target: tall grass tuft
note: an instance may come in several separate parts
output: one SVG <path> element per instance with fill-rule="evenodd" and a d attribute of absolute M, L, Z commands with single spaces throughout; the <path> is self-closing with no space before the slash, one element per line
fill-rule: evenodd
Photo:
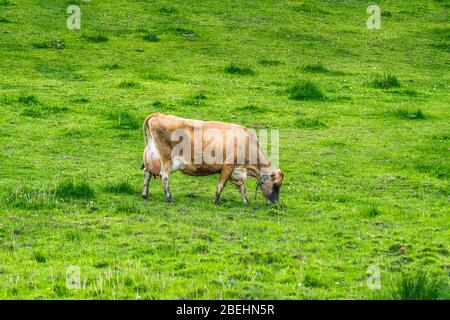
<path fill-rule="evenodd" d="M 146 41 L 151 42 L 158 42 L 159 40 L 158 36 L 154 33 L 149 33 L 147 34 L 142 38 Z"/>
<path fill-rule="evenodd" d="M 137 82 L 133 81 L 121 81 L 123 82 L 119 83 L 118 87 L 122 89 L 126 89 L 139 88 L 140 86 L 141 85 Z"/>
<path fill-rule="evenodd" d="M 110 39 L 107 36 L 103 35 L 83 35 L 82 37 L 89 42 L 96 43 L 101 43 L 106 42 Z"/>
<path fill-rule="evenodd" d="M 85 181 L 76 182 L 72 180 L 64 180 L 59 183 L 55 189 L 55 194 L 57 197 L 65 200 L 70 199 L 89 199 L 94 198 L 95 193 L 93 188 Z"/>
<path fill-rule="evenodd" d="M 393 116 L 394 116 L 400 119 L 409 120 L 422 120 L 426 118 L 426 116 L 425 115 L 421 109 L 411 110 L 410 110 L 406 108 L 399 108 L 393 111 L 392 112 Z"/>
<path fill-rule="evenodd" d="M 115 211 L 119 213 L 129 213 L 127 214 L 135 213 L 139 213 L 140 211 L 140 209 L 138 205 L 135 201 L 124 201 L 126 202 L 122 202 L 116 205 Z"/>
<path fill-rule="evenodd" d="M 27 105 L 34 104 L 40 104 L 40 103 L 37 97 L 33 95 L 22 95 L 18 98 L 18 102 L 21 104 L 25 104 Z"/>
<path fill-rule="evenodd" d="M 398 278 L 391 287 L 391 298 L 395 300 L 436 300 L 445 298 L 445 292 L 448 288 L 441 279 L 431 276 L 427 271 L 419 270 L 412 273 L 402 273 L 401 277 Z"/>
<path fill-rule="evenodd" d="M 108 184 L 104 189 L 105 191 L 109 193 L 120 194 L 129 194 L 131 195 L 136 193 L 131 184 L 127 181 L 121 181 L 121 182 L 114 184 Z"/>
<path fill-rule="evenodd" d="M 297 118 L 294 122 L 295 127 L 300 128 L 318 129 L 319 128 L 326 128 L 327 126 L 326 124 L 317 118 L 315 117 L 300 117 L 302 118 Z"/>
<path fill-rule="evenodd" d="M 224 70 L 226 73 L 238 75 L 254 75 L 255 73 L 250 67 L 243 65 L 239 65 L 235 63 L 230 63 L 225 66 Z"/>
<path fill-rule="evenodd" d="M 384 75 L 377 75 L 373 76 L 369 83 L 371 87 L 382 89 L 397 88 L 401 86 L 399 81 L 397 77 L 393 74 L 389 72 L 387 73 L 382 74 Z"/>
<path fill-rule="evenodd" d="M 304 80 L 297 82 L 290 86 L 287 91 L 290 99 L 297 100 L 312 100 L 321 101 L 325 100 L 325 96 L 318 85 L 311 81 Z"/>
<path fill-rule="evenodd" d="M 121 111 L 115 111 L 107 113 L 106 115 L 111 121 L 112 119 L 113 126 L 114 128 L 121 129 L 136 129 L 141 128 L 141 121 L 137 119 L 138 118 L 128 112 L 123 110 Z"/>
<path fill-rule="evenodd" d="M 302 67 L 302 70 L 309 73 L 318 73 L 330 75 L 344 75 L 344 72 L 332 70 L 329 69 L 321 63 L 318 63 L 314 64 L 308 64 Z"/>
<path fill-rule="evenodd" d="M 2 202 L 11 207 L 29 210 L 44 209 L 44 208 L 48 209 L 55 208 L 59 203 L 59 202 L 54 192 L 51 191 L 44 187 L 39 188 L 33 187 L 19 187 L 6 193 L 4 197 L 2 198 Z"/>

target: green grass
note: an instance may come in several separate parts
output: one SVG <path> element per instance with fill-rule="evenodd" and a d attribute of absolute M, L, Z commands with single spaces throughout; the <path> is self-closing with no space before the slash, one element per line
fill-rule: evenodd
<path fill-rule="evenodd" d="M 68 1 L 0 0 L 0 51 L 0 299 L 10 299 L 448 299 L 449 239 L 449 149 L 448 4 L 442 1 L 381 1 L 382 30 L 367 30 L 367 3 L 355 1 L 241 1 L 234 3 L 223 1 L 153 1 L 75 1 L 82 11 L 81 31 L 67 30 L 65 23 Z M 160 180 L 151 179 L 148 201 L 140 199 L 143 181 L 142 165 L 143 139 L 141 129 L 145 116 L 157 111 L 189 118 L 235 122 L 251 128 L 280 129 L 280 167 L 286 173 L 279 206 L 266 206 L 260 195 L 253 201 L 254 179 L 247 180 L 249 204 L 244 206 L 234 186 L 227 184 L 220 205 L 212 204 L 218 177 L 170 176 L 174 203 L 166 205 Z M 80 267 L 81 289 L 71 289 L 66 286 L 66 273 L 70 265 Z M 381 290 L 372 290 L 366 284 L 368 268 L 375 265 L 381 270 Z M 145 41 L 148 34 L 157 36 L 159 41 Z"/>
<path fill-rule="evenodd" d="M 396 117 L 400 119 L 411 120 L 421 120 L 426 118 L 426 117 L 424 113 L 421 109 L 411 110 L 407 108 L 398 108 L 393 111 L 392 114 Z"/>
<path fill-rule="evenodd" d="M 133 195 L 131 194 L 136 194 L 136 192 L 131 184 L 127 181 L 120 181 L 122 182 L 115 183 L 111 183 L 106 186 L 105 186 L 104 190 L 107 192 L 117 194 L 128 194 Z"/>
<path fill-rule="evenodd" d="M 314 64 L 308 64 L 302 67 L 302 70 L 305 72 L 311 73 L 315 73 L 331 75 L 344 75 L 344 73 L 340 71 L 331 70 L 325 66 L 321 63 L 318 63 Z"/>
<path fill-rule="evenodd" d="M 149 33 L 144 36 L 144 40 L 150 42 L 158 42 L 159 40 L 158 36 L 155 34 L 153 33 Z"/>
<path fill-rule="evenodd" d="M 370 85 L 375 88 L 385 89 L 396 88 L 401 87 L 400 82 L 394 74 L 390 73 L 385 73 L 382 75 L 377 75 L 373 76 L 370 82 Z"/>
<path fill-rule="evenodd" d="M 65 180 L 60 182 L 55 189 L 55 195 L 60 198 L 67 200 L 78 199 L 90 199 L 94 197 L 94 191 L 92 187 L 85 181 L 79 181 Z"/>
<path fill-rule="evenodd" d="M 99 34 L 97 35 L 83 35 L 83 38 L 89 42 L 96 43 L 101 43 L 109 41 L 109 39 L 108 37 L 104 35 Z"/>
<path fill-rule="evenodd" d="M 235 75 L 254 75 L 254 71 L 249 67 L 244 65 L 239 65 L 235 63 L 230 63 L 225 66 L 224 71 L 227 73 Z"/>
<path fill-rule="evenodd" d="M 294 120 L 294 126 L 297 128 L 326 128 L 327 126 L 326 124 L 317 118 L 315 117 L 300 117 Z"/>
<path fill-rule="evenodd" d="M 301 80 L 291 85 L 288 89 L 288 95 L 290 99 L 297 100 L 316 100 L 318 101 L 326 99 L 324 95 L 318 84 L 312 81 Z"/>
<path fill-rule="evenodd" d="M 434 300 L 446 298 L 449 299 L 449 289 L 448 284 L 445 284 L 440 277 L 430 276 L 430 274 L 423 270 L 419 269 L 414 272 L 404 273 L 396 279 L 391 288 L 391 298 L 395 300 Z"/>

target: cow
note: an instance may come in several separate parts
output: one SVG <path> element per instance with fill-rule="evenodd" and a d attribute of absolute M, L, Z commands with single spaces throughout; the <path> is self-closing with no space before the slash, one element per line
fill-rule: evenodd
<path fill-rule="evenodd" d="M 169 184 L 169 178 L 171 173 L 178 171 L 191 176 L 203 176 L 215 174 L 219 174 L 219 179 L 215 196 L 214 203 L 219 204 L 221 194 L 228 180 L 236 186 L 244 204 L 249 203 L 246 194 L 245 182 L 248 176 L 257 178 L 257 185 L 266 201 L 273 204 L 278 202 L 280 189 L 283 182 L 284 174 L 281 170 L 275 168 L 260 146 L 255 133 L 243 126 L 229 123 L 213 121 L 203 121 L 191 119 L 186 119 L 171 115 L 165 115 L 157 112 L 147 116 L 143 124 L 143 132 L 145 147 L 143 156 L 144 186 L 142 196 L 147 201 L 150 177 L 160 178 L 162 182 L 166 201 L 171 203 L 173 199 Z"/>

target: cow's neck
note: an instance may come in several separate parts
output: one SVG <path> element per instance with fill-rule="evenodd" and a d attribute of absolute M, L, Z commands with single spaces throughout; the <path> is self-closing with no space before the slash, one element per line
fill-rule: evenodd
<path fill-rule="evenodd" d="M 276 172 L 276 169 L 272 164 L 266 155 L 260 149 L 259 155 L 259 159 L 258 164 L 251 166 L 248 171 L 249 171 L 248 174 L 256 178 L 260 178 L 261 176 L 265 176 L 270 175 Z"/>

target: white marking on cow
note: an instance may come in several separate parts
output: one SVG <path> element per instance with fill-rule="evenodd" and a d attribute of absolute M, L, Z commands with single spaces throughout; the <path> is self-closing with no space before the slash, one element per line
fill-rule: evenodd
<path fill-rule="evenodd" d="M 175 156 L 177 157 L 172 158 L 172 172 L 174 172 L 179 170 L 183 170 L 184 169 L 184 165 L 189 163 L 186 160 L 181 157 Z"/>
<path fill-rule="evenodd" d="M 235 168 L 232 174 L 231 173 L 231 178 L 235 180 L 240 180 L 245 181 L 247 178 L 247 170 L 244 168 Z"/>

